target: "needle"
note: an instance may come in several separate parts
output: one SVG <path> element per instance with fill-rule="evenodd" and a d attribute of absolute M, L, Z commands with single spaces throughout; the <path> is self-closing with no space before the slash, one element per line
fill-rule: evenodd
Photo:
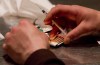
<path fill-rule="evenodd" d="M 57 28 L 65 35 L 66 35 L 66 33 L 57 23 L 53 20 L 52 19 L 52 23 L 54 23 Z"/>

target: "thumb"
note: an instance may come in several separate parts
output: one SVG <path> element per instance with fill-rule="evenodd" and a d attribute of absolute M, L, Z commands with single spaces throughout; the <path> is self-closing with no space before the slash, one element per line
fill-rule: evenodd
<path fill-rule="evenodd" d="M 80 36 L 85 34 L 89 32 L 89 28 L 85 26 L 85 25 L 81 23 L 80 25 L 79 25 L 67 34 L 64 39 L 64 43 L 66 44 L 70 43 L 70 41 L 74 40 L 80 37 Z"/>

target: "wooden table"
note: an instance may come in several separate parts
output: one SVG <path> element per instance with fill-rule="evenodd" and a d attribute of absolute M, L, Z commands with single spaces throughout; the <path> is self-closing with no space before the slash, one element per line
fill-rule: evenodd
<path fill-rule="evenodd" d="M 60 59 L 64 62 L 65 62 L 66 65 L 68 64 L 69 65 L 100 65 L 100 46 L 92 46 L 88 47 L 90 46 L 86 47 L 88 46 L 82 46 L 84 47 L 80 46 L 76 47 L 77 46 L 71 46 L 63 47 L 64 46 L 57 48 L 51 48 L 51 51 Z M 13 64 L 6 62 L 3 57 L 4 54 L 2 53 L 4 53 L 2 49 L 2 45 L 0 41 L 0 65 L 13 65 Z"/>

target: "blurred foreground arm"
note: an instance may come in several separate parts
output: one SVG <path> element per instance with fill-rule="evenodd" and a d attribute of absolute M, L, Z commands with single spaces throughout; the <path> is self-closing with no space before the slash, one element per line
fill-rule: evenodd
<path fill-rule="evenodd" d="M 19 24 L 18 26 L 14 27 L 12 27 L 11 31 L 7 33 L 5 37 L 5 41 L 3 45 L 3 48 L 6 53 L 17 63 L 23 65 L 64 65 L 63 62 L 58 59 L 57 58 L 52 52 L 48 50 L 49 46 L 48 37 L 44 34 L 46 33 L 41 32 L 32 24 L 28 21 L 26 20 L 22 20 Z"/>

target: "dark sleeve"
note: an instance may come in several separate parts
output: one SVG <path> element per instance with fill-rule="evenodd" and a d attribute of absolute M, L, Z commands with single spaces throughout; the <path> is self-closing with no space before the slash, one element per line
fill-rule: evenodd
<path fill-rule="evenodd" d="M 50 50 L 42 49 L 40 50 L 39 50 L 30 55 L 30 57 L 26 60 L 25 65 L 65 65 L 62 61 L 57 58 Z"/>

